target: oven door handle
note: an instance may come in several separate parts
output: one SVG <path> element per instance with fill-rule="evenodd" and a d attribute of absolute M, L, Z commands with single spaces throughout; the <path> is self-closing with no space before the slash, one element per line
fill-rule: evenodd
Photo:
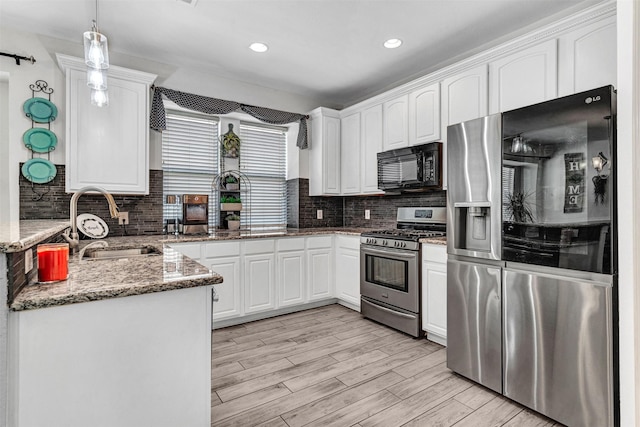
<path fill-rule="evenodd" d="M 371 306 L 386 312 L 388 312 L 394 315 L 394 316 L 398 316 L 410 319 L 415 319 L 415 316 L 403 313 L 398 311 L 392 310 L 383 306 L 376 304 L 375 304 L 364 299 L 361 299 L 361 303 L 367 304 Z"/>
<path fill-rule="evenodd" d="M 394 257 L 409 260 L 416 258 L 418 253 L 417 251 L 410 253 L 411 254 L 405 253 L 408 251 L 396 250 L 391 248 L 380 250 L 368 247 L 364 248 L 361 247 L 361 252 L 366 254 L 379 255 L 389 257 L 392 253 Z"/>

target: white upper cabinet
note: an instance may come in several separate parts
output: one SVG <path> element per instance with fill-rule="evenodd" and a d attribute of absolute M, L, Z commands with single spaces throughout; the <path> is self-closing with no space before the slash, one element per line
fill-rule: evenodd
<path fill-rule="evenodd" d="M 549 100 L 557 97 L 557 41 L 553 39 L 529 48 L 521 50 L 492 62 L 489 65 L 489 113 L 492 114 L 506 111 Z"/>
<path fill-rule="evenodd" d="M 443 188 L 446 189 L 447 185 L 447 147 L 446 143 L 447 133 L 447 126 L 487 115 L 488 107 L 488 88 L 487 65 L 484 64 L 444 79 L 441 83 L 441 134 L 443 143 L 443 157 L 442 161 L 443 179 Z"/>
<path fill-rule="evenodd" d="M 377 165 L 377 154 L 383 150 L 383 129 L 383 112 L 382 105 L 380 104 L 366 109 L 361 112 L 361 161 L 360 165 L 361 187 L 361 193 L 368 194 L 377 194 L 384 193 L 378 188 Z"/>
<path fill-rule="evenodd" d="M 341 190 L 340 181 L 340 135 L 340 117 L 338 111 L 320 107 L 310 113 L 311 138 L 309 152 L 309 188 L 310 196 L 333 195 L 339 195 Z"/>
<path fill-rule="evenodd" d="M 406 147 L 409 145 L 408 136 L 408 95 L 405 94 L 383 103 L 383 118 L 384 122 L 383 129 L 383 147 L 384 151 Z"/>
<path fill-rule="evenodd" d="M 358 194 L 360 191 L 360 167 L 361 135 L 360 113 L 354 113 L 341 119 L 341 194 Z"/>
<path fill-rule="evenodd" d="M 74 192 L 85 186 L 97 185 L 114 194 L 148 194 L 149 158 L 148 138 L 149 134 L 149 89 L 156 77 L 155 75 L 115 66 L 111 66 L 108 71 L 108 85 L 109 105 L 104 107 L 93 106 L 90 102 L 90 91 L 86 81 L 86 66 L 83 59 L 57 54 L 57 60 L 66 75 L 66 192 Z"/>
<path fill-rule="evenodd" d="M 616 47 L 616 23 L 615 16 L 613 16 L 563 35 L 559 39 L 559 97 L 608 85 L 616 85 L 617 62 Z"/>
<path fill-rule="evenodd" d="M 408 115 L 409 141 L 410 146 L 436 141 L 440 139 L 440 87 L 439 82 L 413 91 L 409 95 Z"/>

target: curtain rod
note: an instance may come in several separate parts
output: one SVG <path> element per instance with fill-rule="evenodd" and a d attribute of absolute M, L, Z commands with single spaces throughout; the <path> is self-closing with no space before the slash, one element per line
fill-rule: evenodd
<path fill-rule="evenodd" d="M 16 63 L 16 65 L 21 65 L 21 60 L 30 61 L 33 65 L 36 61 L 34 57 L 33 56 L 27 57 L 15 54 L 12 54 L 4 52 L 0 52 L 0 56 L 2 56 L 11 57 L 15 59 Z"/>

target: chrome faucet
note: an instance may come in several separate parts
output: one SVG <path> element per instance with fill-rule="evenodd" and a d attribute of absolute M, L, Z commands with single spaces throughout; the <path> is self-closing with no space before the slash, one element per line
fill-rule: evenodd
<path fill-rule="evenodd" d="M 79 245 L 79 236 L 77 230 L 77 202 L 79 197 L 83 194 L 90 191 L 98 192 L 103 194 L 107 200 L 109 205 L 110 214 L 112 218 L 118 218 L 119 210 L 112 195 L 102 188 L 95 186 L 86 186 L 74 193 L 70 202 L 70 221 L 71 225 L 70 234 L 62 234 L 63 237 L 68 243 L 73 254 Z"/>

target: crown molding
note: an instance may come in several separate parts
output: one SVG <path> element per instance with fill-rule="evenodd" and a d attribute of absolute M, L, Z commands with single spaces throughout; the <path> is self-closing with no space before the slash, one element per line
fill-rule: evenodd
<path fill-rule="evenodd" d="M 522 50 L 548 40 L 553 39 L 579 28 L 602 20 L 607 18 L 616 16 L 616 5 L 615 1 L 611 1 L 597 5 L 533 30 L 523 35 L 514 38 L 497 46 L 488 49 L 404 84 L 351 106 L 345 108 L 340 111 L 342 117 L 354 112 L 374 105 L 383 103 L 389 100 L 422 87 L 437 83 L 448 77 L 489 62 L 517 51 Z"/>
<path fill-rule="evenodd" d="M 118 78 L 150 85 L 154 82 L 157 77 L 157 75 L 149 73 L 112 65 L 109 67 L 107 72 L 110 77 Z M 84 59 L 58 53 L 56 55 L 58 66 L 66 75 L 68 70 L 74 69 L 72 70 L 86 71 L 87 67 L 84 61 Z"/>

